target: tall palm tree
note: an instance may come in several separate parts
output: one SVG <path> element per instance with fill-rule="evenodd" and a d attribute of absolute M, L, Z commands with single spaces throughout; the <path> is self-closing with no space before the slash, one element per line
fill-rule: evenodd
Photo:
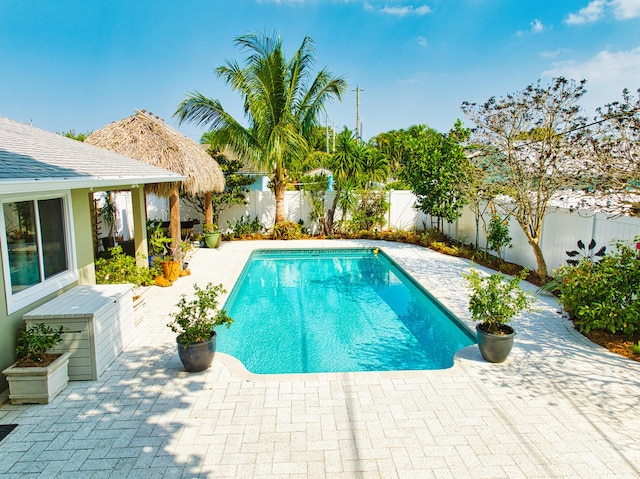
<path fill-rule="evenodd" d="M 365 173 L 366 164 L 365 161 L 364 148 L 351 130 L 345 126 L 343 130 L 339 133 L 336 139 L 335 151 L 330 162 L 330 167 L 333 173 L 335 182 L 335 195 L 332 204 L 327 213 L 327 233 L 333 233 L 334 220 L 336 208 L 340 205 L 342 212 L 342 220 L 344 220 L 346 213 L 355 202 L 355 189 L 360 183 Z"/>
<path fill-rule="evenodd" d="M 304 159 L 308 150 L 307 138 L 311 135 L 320 113 L 324 111 L 325 103 L 336 97 L 340 101 L 347 87 L 345 78 L 333 76 L 329 70 L 321 69 L 313 79 L 310 70 L 315 60 L 313 42 L 310 37 L 305 37 L 300 47 L 289 61 L 284 56 L 281 36 L 271 37 L 256 33 L 250 33 L 236 38 L 236 45 L 248 52 L 244 67 L 232 60 L 216 69 L 217 75 L 225 80 L 230 87 L 241 94 L 248 126 L 243 126 L 224 109 L 219 101 L 211 99 L 198 92 L 191 92 L 179 106 L 175 114 L 181 123 L 186 120 L 201 125 L 210 125 L 214 142 L 220 147 L 227 145 L 237 154 L 260 168 L 270 172 L 276 200 L 276 225 L 285 221 L 284 198 L 287 182 L 287 170 Z"/>

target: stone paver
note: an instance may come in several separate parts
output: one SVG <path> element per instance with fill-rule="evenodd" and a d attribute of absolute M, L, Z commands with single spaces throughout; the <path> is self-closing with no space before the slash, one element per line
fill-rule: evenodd
<path fill-rule="evenodd" d="M 1 406 L 0 422 L 20 424 L 0 445 L 0 475 L 4 478 L 135 478 L 178 477 L 228 478 L 431 478 L 513 478 L 640 477 L 640 365 L 612 354 L 582 338 L 557 312 L 558 304 L 547 296 L 539 299 L 536 310 L 513 321 L 518 333 L 513 353 L 505 364 L 496 365 L 483 362 L 475 345 L 460 352 L 452 369 L 437 371 L 260 376 L 248 373 L 236 359 L 218 352 L 211 370 L 190 375 L 182 370 L 172 332 L 165 326 L 179 294 L 190 292 L 192 283 L 221 282 L 230 291 L 252 249 L 270 247 L 333 247 L 376 245 L 388 254 L 472 329 L 466 306 L 467 294 L 460 274 L 469 268 L 468 262 L 414 246 L 382 242 L 321 240 L 310 242 L 225 242 L 219 250 L 198 250 L 191 261 L 193 276 L 181 278 L 173 287 L 147 289 L 144 321 L 136 328 L 135 339 L 97 381 L 74 381 L 48 406 Z"/>

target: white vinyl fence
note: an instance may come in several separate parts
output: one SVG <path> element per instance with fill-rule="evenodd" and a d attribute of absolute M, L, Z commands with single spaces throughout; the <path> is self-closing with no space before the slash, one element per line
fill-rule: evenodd
<path fill-rule="evenodd" d="M 541 246 L 550 271 L 564 264 L 567 258 L 566 251 L 577 249 L 576 244 L 580 239 L 586 246 L 593 238 L 596 242 L 598 247 L 607 245 L 608 249 L 614 240 L 630 241 L 640 235 L 640 218 L 630 217 L 612 217 L 605 214 L 582 210 L 570 212 L 567 208 L 553 208 L 546 216 L 543 224 Z M 236 205 L 224 211 L 218 222 L 222 231 L 227 231 L 227 221 L 232 225 L 242 216 L 246 219 L 259 218 L 261 224 L 267 229 L 273 225 L 275 214 L 275 197 L 270 191 L 251 191 L 248 195 L 248 202 L 246 206 Z M 432 219 L 413 208 L 415 197 L 411 191 L 390 191 L 389 196 L 390 208 L 387 219 L 387 228 L 406 230 L 414 227 L 421 228 L 430 226 Z M 483 248 L 487 245 L 482 220 L 478 231 L 476 227 L 476 217 L 470 208 L 466 207 L 461 218 L 452 223 L 445 223 L 444 232 L 451 237 L 475 246 L 477 234 L 479 248 Z M 505 249 L 503 256 L 505 260 L 533 269 L 537 269 L 534 253 L 518 223 L 511 217 L 509 224 L 510 234 L 513 240 L 513 247 Z M 285 197 L 285 212 L 287 219 L 296 222 L 302 219 L 307 227 L 311 226 L 308 221 L 309 204 L 301 191 L 287 191 Z M 150 219 L 168 220 L 168 200 L 148 195 L 147 202 L 148 215 Z M 198 218 L 204 220 L 193 210 L 182 202 L 181 207 L 181 216 L 183 220 Z M 333 198 L 333 192 L 328 192 L 325 205 L 329 207 Z M 491 215 L 487 211 L 484 216 L 484 221 L 488 224 Z M 336 219 L 340 218 L 340 213 L 336 212 Z"/>

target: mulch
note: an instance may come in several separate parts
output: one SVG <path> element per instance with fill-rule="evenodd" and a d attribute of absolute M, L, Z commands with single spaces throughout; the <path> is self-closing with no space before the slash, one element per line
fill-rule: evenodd
<path fill-rule="evenodd" d="M 613 352 L 633 360 L 640 362 L 640 355 L 632 350 L 631 347 L 635 344 L 637 345 L 640 339 L 640 335 L 634 338 L 630 338 L 627 336 L 620 333 L 614 334 L 607 331 L 599 330 L 595 330 L 588 333 L 583 333 L 589 340 L 604 347 Z"/>

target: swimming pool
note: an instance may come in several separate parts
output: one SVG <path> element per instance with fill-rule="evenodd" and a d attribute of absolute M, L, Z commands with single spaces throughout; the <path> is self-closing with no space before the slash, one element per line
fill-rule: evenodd
<path fill-rule="evenodd" d="M 217 350 L 232 355 L 241 361 L 248 371 L 259 374 L 443 369 L 453 366 L 453 356 L 460 349 L 476 342 L 472 333 L 383 253 L 370 249 L 327 249 L 323 250 L 257 250 L 252 253 L 223 307 L 235 321 L 230 329 L 218 328 Z"/>

